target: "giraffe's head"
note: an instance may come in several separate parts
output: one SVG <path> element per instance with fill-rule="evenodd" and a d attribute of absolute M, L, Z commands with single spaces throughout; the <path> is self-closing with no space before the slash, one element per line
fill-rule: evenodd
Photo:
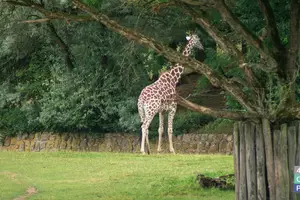
<path fill-rule="evenodd" d="M 193 34 L 189 36 L 186 36 L 186 38 L 189 42 L 189 44 L 193 47 L 200 48 L 198 49 L 203 49 L 203 46 L 201 42 L 199 37 L 197 36 L 199 35 Z"/>

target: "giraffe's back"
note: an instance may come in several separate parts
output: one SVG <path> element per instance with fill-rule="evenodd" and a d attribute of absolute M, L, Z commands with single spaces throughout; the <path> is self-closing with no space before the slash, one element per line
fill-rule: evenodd
<path fill-rule="evenodd" d="M 157 81 L 143 89 L 140 95 L 138 104 L 144 106 L 151 106 L 155 104 L 158 105 L 153 107 L 155 107 L 159 110 L 168 110 L 169 106 L 174 104 L 175 102 L 176 94 L 175 90 L 176 86 L 175 82 L 172 82 L 172 78 L 170 74 L 166 71 Z"/>

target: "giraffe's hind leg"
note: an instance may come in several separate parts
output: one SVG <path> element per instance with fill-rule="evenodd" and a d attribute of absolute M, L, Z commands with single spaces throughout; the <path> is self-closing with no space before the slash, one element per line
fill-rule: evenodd
<path fill-rule="evenodd" d="M 144 109 L 145 117 L 142 126 L 142 136 L 141 153 L 144 154 L 145 154 L 145 141 L 146 141 L 149 154 L 150 154 L 150 147 L 148 137 L 148 133 L 149 133 L 148 129 L 154 117 L 158 111 L 159 110 L 160 102 L 158 101 L 150 101 L 149 104 L 145 104 Z"/>
<path fill-rule="evenodd" d="M 142 125 L 142 137 L 141 146 L 141 150 L 140 150 L 142 154 L 145 154 L 145 143 L 146 141 L 148 152 L 149 155 L 150 153 L 150 147 L 149 143 L 148 136 L 149 131 L 148 130 L 149 126 L 151 123 L 153 119 L 154 115 L 153 114 L 151 115 L 146 116 L 144 121 Z"/>
<path fill-rule="evenodd" d="M 176 105 L 169 111 L 168 118 L 168 133 L 169 145 L 169 149 L 171 153 L 175 154 L 175 150 L 174 150 L 172 138 L 173 132 L 173 122 L 176 111 Z"/>
<path fill-rule="evenodd" d="M 142 154 L 145 154 L 145 139 L 148 131 L 148 127 L 147 126 L 148 122 L 145 120 L 144 120 L 141 128 L 142 130 L 141 146 L 141 149 L 140 150 Z"/>
<path fill-rule="evenodd" d="M 150 156 L 151 152 L 149 141 L 149 136 L 147 133 L 146 138 L 147 152 Z"/>
<path fill-rule="evenodd" d="M 162 138 L 164 127 L 164 117 L 163 112 L 159 112 L 159 127 L 158 132 L 159 136 L 158 141 L 158 146 L 157 151 L 158 153 L 161 152 L 162 148 L 161 150 L 161 144 Z"/>

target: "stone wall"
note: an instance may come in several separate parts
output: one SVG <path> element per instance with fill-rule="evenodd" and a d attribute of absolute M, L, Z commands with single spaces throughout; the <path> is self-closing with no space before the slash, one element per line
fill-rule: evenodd
<path fill-rule="evenodd" d="M 106 134 L 101 137 L 94 136 L 86 134 L 75 134 L 63 133 L 59 134 L 49 133 L 38 133 L 34 134 L 23 134 L 16 137 L 9 138 L 5 138 L 3 146 L 0 146 L 0 150 L 15 151 L 32 151 L 36 152 L 43 151 L 92 151 L 99 152 L 103 151 L 108 152 L 133 152 L 131 153 L 139 152 L 140 147 L 138 136 L 127 134 Z M 173 138 L 174 147 L 177 153 L 222 153 L 231 154 L 233 144 L 232 135 L 222 134 L 184 134 Z M 150 141 L 151 149 L 154 154 L 156 152 L 157 144 L 157 139 Z M 168 142 L 165 137 L 163 140 L 163 146 L 164 152 L 168 152 Z"/>

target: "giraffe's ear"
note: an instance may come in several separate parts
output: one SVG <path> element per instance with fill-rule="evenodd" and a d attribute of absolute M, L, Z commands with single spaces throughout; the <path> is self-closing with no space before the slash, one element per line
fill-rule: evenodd
<path fill-rule="evenodd" d="M 189 40 L 192 38 L 190 36 L 186 36 L 186 40 L 190 41 Z"/>

